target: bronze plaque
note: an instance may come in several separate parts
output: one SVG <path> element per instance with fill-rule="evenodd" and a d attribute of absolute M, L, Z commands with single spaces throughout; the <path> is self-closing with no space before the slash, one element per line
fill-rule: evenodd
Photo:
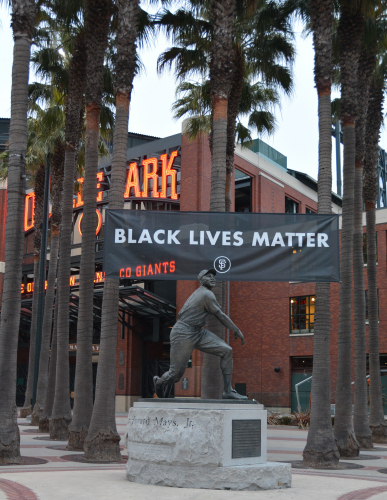
<path fill-rule="evenodd" d="M 260 457 L 261 455 L 261 420 L 257 419 L 251 420 L 232 420 L 232 458 L 235 459 L 239 458 Z"/>

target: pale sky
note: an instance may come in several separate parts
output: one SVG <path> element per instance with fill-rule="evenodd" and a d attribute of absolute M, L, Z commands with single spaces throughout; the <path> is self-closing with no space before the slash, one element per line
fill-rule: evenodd
<path fill-rule="evenodd" d="M 281 109 L 276 112 L 278 128 L 274 136 L 261 138 L 287 157 L 288 167 L 308 174 L 316 180 L 318 163 L 317 97 L 313 77 L 313 50 L 311 37 L 304 39 L 300 34 L 303 26 L 297 25 L 296 47 L 297 56 L 294 68 L 294 92 L 291 98 L 283 97 Z M 157 74 L 156 63 L 158 55 L 170 45 L 166 39 L 160 36 L 154 46 L 140 51 L 141 57 L 146 70 L 135 78 L 128 129 L 132 132 L 164 137 L 181 132 L 181 121 L 173 120 L 171 108 L 174 101 L 176 84 L 172 73 Z M 0 45 L 2 53 L 1 57 L 0 100 L 0 117 L 10 117 L 10 102 L 13 40 L 11 31 L 9 10 L 4 4 L 0 8 Z M 380 146 L 387 150 L 387 131 L 383 129 Z M 333 190 L 336 191 L 336 163 L 333 155 L 332 169 L 333 173 Z M 29 81 L 34 81 L 35 77 L 31 72 Z M 333 140 L 333 152 L 336 146 Z"/>

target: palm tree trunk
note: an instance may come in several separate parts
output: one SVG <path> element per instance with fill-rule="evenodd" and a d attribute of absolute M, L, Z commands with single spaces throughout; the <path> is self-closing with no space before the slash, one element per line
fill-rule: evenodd
<path fill-rule="evenodd" d="M 49 421 L 50 417 L 51 417 L 55 394 L 56 368 L 57 350 L 57 329 L 58 313 L 58 309 L 55 305 L 54 314 L 54 320 L 52 332 L 48 377 L 46 389 L 45 400 L 43 410 L 40 416 L 39 425 L 39 431 L 44 433 L 49 432 Z"/>
<path fill-rule="evenodd" d="M 92 359 L 93 323 L 93 301 L 95 266 L 96 191 L 96 178 L 98 163 L 98 148 L 100 111 L 103 88 L 103 65 L 109 25 L 109 2 L 105 0 L 87 0 L 85 20 L 87 56 L 86 109 L 85 167 L 84 186 L 83 192 L 84 196 L 82 227 L 82 240 L 80 274 L 79 301 L 77 333 L 77 364 L 75 377 L 73 418 L 69 430 L 69 439 L 67 449 L 72 450 L 83 450 L 84 441 L 87 435 L 93 409 L 93 382 Z"/>
<path fill-rule="evenodd" d="M 37 319 L 38 298 L 39 290 L 39 269 L 41 245 L 41 228 L 43 211 L 44 189 L 45 165 L 41 164 L 37 171 L 35 179 L 34 227 L 33 241 L 34 249 L 34 283 L 32 303 L 32 308 L 30 334 L 29 361 L 28 370 L 26 394 L 24 405 L 20 412 L 20 416 L 24 418 L 32 413 L 31 402 L 33 391 L 34 378 L 35 350 Z"/>
<path fill-rule="evenodd" d="M 25 189 L 25 162 L 27 142 L 27 110 L 29 66 L 31 40 L 34 28 L 35 6 L 33 0 L 13 0 L 12 24 L 14 41 L 12 76 L 11 111 L 11 119 L 9 141 L 9 152 L 6 231 L 5 248 L 5 269 L 1 311 L 0 334 L 0 447 L 0 463 L 20 463 L 20 442 L 15 399 L 16 391 L 17 351 L 20 316 L 19 312 L 21 304 L 20 289 L 20 283 L 22 272 L 23 246 L 24 242 L 23 219 L 23 213 Z"/>
<path fill-rule="evenodd" d="M 365 298 L 364 275 L 363 248 L 362 212 L 363 206 L 363 172 L 362 163 L 358 162 L 356 166 L 355 181 L 354 225 L 353 250 L 354 295 L 355 331 L 355 372 L 354 377 L 355 381 L 354 396 L 354 427 L 356 438 L 361 448 L 369 449 L 373 448 L 371 431 L 369 427 L 368 418 L 367 384 L 366 375 L 366 355 L 367 351 L 365 317 Z"/>
<path fill-rule="evenodd" d="M 41 247 L 41 230 L 43 214 L 45 174 L 45 164 L 40 165 L 35 178 L 35 212 L 34 235 L 34 285 L 31 322 L 29 362 L 27 387 L 26 396 L 26 401 L 31 402 L 33 392 L 34 378 L 35 354 L 36 341 L 37 319 L 38 304 L 39 296 L 39 287 L 40 281 L 39 274 Z M 34 414 L 32 411 L 31 425 L 39 425 L 34 418 Z"/>
<path fill-rule="evenodd" d="M 116 354 L 117 344 L 117 325 L 119 298 L 119 280 L 111 279 L 106 279 L 104 285 L 100 348 L 98 364 L 96 392 L 94 406 L 90 426 L 87 437 L 84 443 L 85 457 L 92 460 L 113 461 L 119 461 L 121 457 L 119 445 L 120 437 L 117 431 L 115 417 Z M 123 194 L 125 182 L 126 166 L 127 133 L 129 110 L 129 94 L 123 93 L 116 96 L 116 121 L 113 142 L 113 155 L 111 181 L 111 186 L 109 194 L 109 208 L 123 208 Z"/>
<path fill-rule="evenodd" d="M 234 159 L 236 128 L 236 123 L 239 112 L 243 86 L 244 72 L 244 60 L 240 51 L 237 46 L 234 50 L 233 67 L 234 68 L 232 82 L 229 99 L 228 98 L 227 123 L 227 135 L 226 158 L 226 164 L 225 211 L 228 212 L 231 210 L 231 201 L 232 183 L 234 167 Z"/>
<path fill-rule="evenodd" d="M 351 366 L 351 315 L 352 285 L 354 209 L 355 160 L 356 156 L 355 122 L 356 112 L 355 91 L 357 84 L 357 71 L 360 52 L 360 44 L 364 21 L 359 10 L 354 11 L 352 3 L 348 0 L 343 2 L 338 31 L 339 45 L 339 55 L 341 75 L 341 94 L 340 117 L 343 126 L 344 148 L 344 189 L 342 213 L 340 288 L 338 350 L 337 380 L 335 402 L 336 406 L 334 435 L 341 456 L 348 457 L 359 455 L 359 446 L 354 433 L 352 413 Z"/>
<path fill-rule="evenodd" d="M 211 20 L 213 27 L 210 68 L 210 83 L 212 102 L 211 150 L 212 156 L 210 211 L 224 212 L 226 208 L 226 173 L 228 99 L 231 89 L 233 72 L 232 55 L 233 51 L 232 46 L 233 25 L 235 9 L 235 0 L 213 0 L 211 6 Z M 221 399 L 223 385 L 219 358 L 208 354 L 204 354 L 201 375 L 201 399 Z M 221 338 L 224 338 L 224 327 L 217 322 L 214 317 L 210 317 L 205 326 Z M 213 291 L 219 304 L 222 305 L 223 301 L 222 284 L 218 283 Z"/>
<path fill-rule="evenodd" d="M 352 414 L 351 363 L 351 310 L 352 288 L 353 226 L 354 182 L 355 142 L 355 129 L 354 124 L 350 125 L 346 124 L 343 128 L 345 150 L 343 175 L 344 181 L 344 190 L 342 214 L 341 257 L 341 264 L 340 273 L 341 279 L 340 288 L 339 321 L 338 358 L 335 404 L 335 425 L 334 432 L 337 445 L 341 456 L 350 457 L 359 455 L 359 445 L 354 434 Z"/>
<path fill-rule="evenodd" d="M 58 142 L 55 148 L 52 159 L 51 189 L 53 206 L 51 220 L 50 259 L 47 281 L 47 285 L 42 330 L 42 342 L 40 356 L 38 381 L 37 390 L 37 399 L 32 416 L 31 425 L 39 425 L 40 417 L 43 412 L 47 388 L 48 374 L 48 367 L 50 343 L 53 318 L 53 310 L 58 259 L 59 243 L 60 208 L 61 194 L 63 183 L 64 155 L 64 143 Z"/>
<path fill-rule="evenodd" d="M 354 398 L 354 427 L 356 438 L 361 448 L 369 449 L 373 448 L 371 431 L 369 426 L 368 417 L 367 383 L 366 376 L 366 355 L 367 349 L 365 315 L 365 295 L 363 249 L 363 165 L 365 149 L 365 129 L 369 95 L 370 83 L 376 62 L 375 50 L 368 50 L 363 46 L 359 63 L 357 93 L 357 117 L 355 130 L 356 136 L 355 186 L 354 197 L 354 220 L 353 253 L 354 293 L 355 337 L 355 375 Z"/>
<path fill-rule="evenodd" d="M 32 301 L 30 335 L 29 358 L 26 393 L 23 407 L 20 411 L 20 417 L 25 418 L 32 413 L 32 409 L 31 404 L 33 388 L 34 365 L 35 355 L 36 328 L 37 320 L 38 291 L 39 283 L 39 270 L 40 254 L 34 256 L 34 266 L 33 270 L 34 274 L 34 285 Z"/>
<path fill-rule="evenodd" d="M 383 82 L 371 83 L 369 104 L 367 116 L 366 137 L 366 146 L 364 162 L 364 199 L 366 208 L 367 240 L 367 261 L 368 295 L 369 331 L 368 340 L 369 344 L 370 394 L 370 405 L 369 420 L 373 442 L 378 443 L 387 443 L 387 428 L 384 417 L 380 371 L 379 336 L 378 305 L 377 278 L 376 257 L 377 257 L 376 242 L 375 205 L 378 187 L 378 163 L 380 128 L 383 121 L 383 107 L 384 95 Z"/>
<path fill-rule="evenodd" d="M 69 336 L 69 310 L 71 247 L 72 218 L 74 185 L 74 175 L 76 152 L 80 131 L 80 119 L 85 83 L 85 42 L 84 35 L 80 33 L 74 43 L 73 57 L 70 63 L 65 132 L 65 144 L 66 142 L 62 199 L 62 212 L 60 236 L 60 255 L 58 264 L 57 285 L 57 298 L 56 305 L 58 309 L 57 332 L 57 354 L 55 386 L 55 396 L 49 426 L 51 439 L 66 440 L 68 436 L 68 426 L 71 421 L 68 348 Z"/>
<path fill-rule="evenodd" d="M 119 461 L 121 457 L 119 445 L 120 439 L 116 426 L 115 413 L 116 356 L 117 344 L 117 321 L 119 305 L 119 280 L 111 279 L 105 279 L 103 296 L 100 350 L 97 375 L 97 382 L 94 407 L 88 434 L 84 443 L 85 457 L 89 459 L 107 461 Z M 109 209 L 123 209 L 123 196 L 127 166 L 126 159 L 128 123 L 130 98 L 136 69 L 136 42 L 138 31 L 139 0 L 116 0 L 118 11 L 117 52 L 115 73 L 116 101 L 116 118 L 113 141 L 113 153 L 111 177 L 111 184 L 109 194 Z"/>
<path fill-rule="evenodd" d="M 84 200 L 82 226 L 82 241 L 80 275 L 77 339 L 76 370 L 74 392 L 74 399 L 73 418 L 69 430 L 69 438 L 67 449 L 72 450 L 83 450 L 83 442 L 86 437 L 92 413 L 93 405 L 92 343 L 93 339 L 93 300 L 95 265 L 95 239 L 96 217 L 96 177 L 98 161 L 98 145 L 100 108 L 88 105 L 86 113 L 86 142 L 84 188 Z"/>
<path fill-rule="evenodd" d="M 331 416 L 330 350 L 331 317 L 330 302 L 330 283 L 316 283 L 316 304 L 314 330 L 314 342 L 311 405 L 311 419 L 306 445 L 303 452 L 303 461 L 306 466 L 316 468 L 329 466 L 333 467 L 338 465 L 339 455 L 333 434 Z M 311 1 L 311 14 L 315 55 L 315 79 L 318 96 L 319 138 L 318 209 L 318 213 L 330 214 L 332 210 L 331 193 L 332 178 L 331 159 L 331 107 L 332 43 L 331 29 L 333 21 L 333 1 Z"/>

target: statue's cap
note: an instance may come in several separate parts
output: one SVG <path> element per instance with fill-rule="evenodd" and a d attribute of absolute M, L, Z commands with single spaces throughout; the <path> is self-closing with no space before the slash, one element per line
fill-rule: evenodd
<path fill-rule="evenodd" d="M 212 269 L 205 269 L 199 272 L 198 276 L 198 280 L 200 283 L 201 278 L 206 275 L 209 274 L 216 275 L 216 273 L 215 269 L 211 268 Z"/>

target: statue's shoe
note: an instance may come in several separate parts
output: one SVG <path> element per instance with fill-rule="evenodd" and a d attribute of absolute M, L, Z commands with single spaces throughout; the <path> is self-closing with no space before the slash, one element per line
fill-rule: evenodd
<path fill-rule="evenodd" d="M 153 377 L 154 388 L 154 392 L 158 398 L 163 398 L 164 396 L 163 386 L 161 385 L 157 385 L 157 382 L 159 379 L 158 375 Z"/>
<path fill-rule="evenodd" d="M 241 395 L 235 390 L 233 389 L 231 389 L 231 391 L 227 393 L 225 392 L 223 392 L 222 397 L 222 399 L 242 400 L 246 400 L 248 399 L 247 396 Z"/>

